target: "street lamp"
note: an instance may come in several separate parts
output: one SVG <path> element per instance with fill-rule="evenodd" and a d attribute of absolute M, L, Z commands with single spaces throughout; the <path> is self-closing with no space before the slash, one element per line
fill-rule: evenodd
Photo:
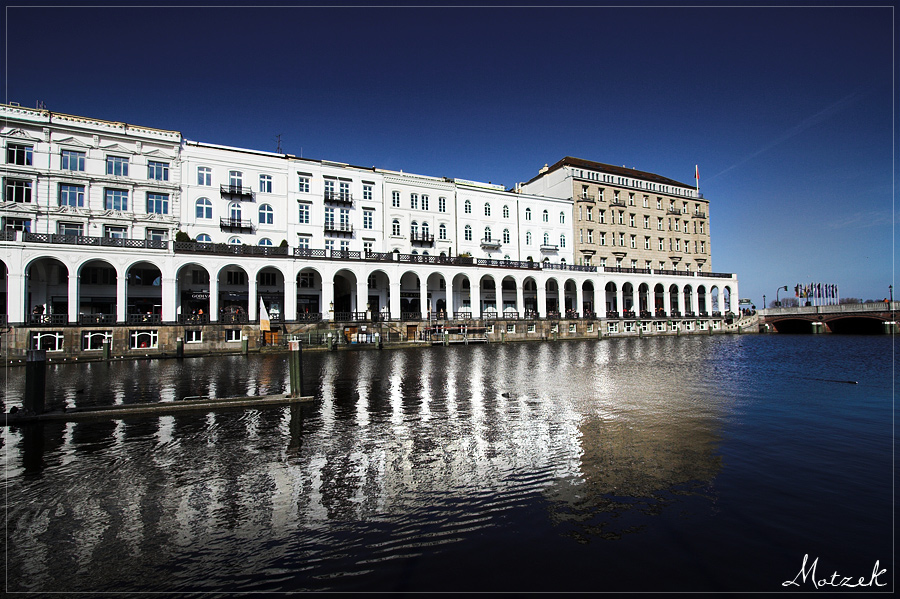
<path fill-rule="evenodd" d="M 892 285 L 889 285 L 889 290 L 890 302 L 893 302 L 892 291 Z"/>
<path fill-rule="evenodd" d="M 776 289 L 776 300 L 775 305 L 776 307 L 780 307 L 780 302 L 778 298 L 778 293 L 782 290 L 783 290 L 787 291 L 788 289 L 787 285 L 786 285 Z"/>

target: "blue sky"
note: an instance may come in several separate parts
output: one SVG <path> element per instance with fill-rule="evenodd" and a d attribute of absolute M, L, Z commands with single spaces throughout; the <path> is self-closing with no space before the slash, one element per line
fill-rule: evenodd
<path fill-rule="evenodd" d="M 845 297 L 886 298 L 894 267 L 896 111 L 893 44 L 897 15 L 892 3 L 873 0 L 864 7 L 768 3 L 764 6 L 659 2 L 654 6 L 313 8 L 300 6 L 242 7 L 6 7 L 4 100 L 31 106 L 42 100 L 50 110 L 181 131 L 187 139 L 273 151 L 279 133 L 284 151 L 311 158 L 513 185 L 566 155 L 642 169 L 693 185 L 694 164 L 699 164 L 701 192 L 709 199 L 713 271 L 738 273 L 742 295 L 761 305 L 763 293 L 771 300 L 778 286 L 810 282 L 837 283 Z"/>

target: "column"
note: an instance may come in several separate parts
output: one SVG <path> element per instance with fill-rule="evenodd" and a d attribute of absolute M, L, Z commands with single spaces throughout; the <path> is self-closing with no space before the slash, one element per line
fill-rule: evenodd
<path fill-rule="evenodd" d="M 120 323 L 126 322 L 127 306 L 127 270 L 120 271 L 117 268 L 117 281 L 116 285 L 117 289 L 116 298 L 116 320 Z"/>
<path fill-rule="evenodd" d="M 401 286 L 399 277 L 399 273 L 397 276 L 396 282 L 393 281 L 389 282 L 390 295 L 389 299 L 390 309 L 390 319 L 399 319 L 401 315 Z"/>
<path fill-rule="evenodd" d="M 537 291 L 536 289 L 537 299 L 537 310 L 539 318 L 547 318 L 546 299 L 546 282 L 543 284 L 537 285 Z"/>
<path fill-rule="evenodd" d="M 470 280 L 470 295 L 471 313 L 474 318 L 481 318 L 481 303 L 480 282 L 480 278 L 474 281 Z"/>
<path fill-rule="evenodd" d="M 524 297 L 524 292 L 523 285 L 517 282 L 516 289 L 516 309 L 518 313 L 520 318 L 525 316 L 525 312 Z"/>
<path fill-rule="evenodd" d="M 79 288 L 80 288 L 78 275 L 70 272 L 68 276 L 68 321 L 71 323 L 79 323 L 79 313 L 80 299 Z M 8 296 L 12 296 L 11 292 Z"/>
<path fill-rule="evenodd" d="M 678 306 L 678 310 L 683 316 L 685 312 L 684 291 L 683 287 L 679 287 L 678 290 L 677 300 Z"/>
<path fill-rule="evenodd" d="M 356 298 L 356 312 L 366 312 L 369 310 L 368 303 L 368 277 L 364 276 L 361 281 L 357 281 Z"/>
<path fill-rule="evenodd" d="M 576 283 L 576 294 L 574 310 L 577 314 L 583 315 L 584 311 L 583 300 L 583 290 L 581 286 Z"/>
<path fill-rule="evenodd" d="M 663 295 L 663 308 L 665 312 L 666 316 L 671 316 L 671 296 L 667 287 L 664 286 Z"/>
<path fill-rule="evenodd" d="M 30 308 L 24 305 L 25 294 L 24 285 L 24 277 L 22 273 L 14 273 L 8 270 L 7 277 L 7 314 L 9 323 L 25 323 L 27 315 L 30 313 Z M 72 314 L 71 285 L 71 276 L 70 278 L 70 290 L 69 313 Z"/>
<path fill-rule="evenodd" d="M 420 300 L 420 314 L 422 319 L 425 320 L 428 315 L 428 311 L 427 284 L 427 277 L 419 276 Z"/>
<path fill-rule="evenodd" d="M 286 280 L 284 286 L 283 318 L 287 322 L 295 321 L 297 318 L 297 280 L 296 273 L 294 273 L 294 277 L 290 280 Z"/>
<path fill-rule="evenodd" d="M 214 322 L 218 321 L 219 311 L 219 285 L 218 272 L 216 272 L 214 277 L 212 273 L 210 275 L 209 290 L 209 318 L 210 322 Z M 184 307 L 182 307 L 182 316 L 187 316 L 184 313 Z"/>
<path fill-rule="evenodd" d="M 699 289 L 692 289 L 691 304 L 692 304 L 691 309 L 695 315 L 699 315 Z"/>
<path fill-rule="evenodd" d="M 258 307 L 259 299 L 257 296 L 257 276 L 255 275 L 251 277 L 248 272 L 248 318 L 251 323 L 258 318 Z"/>
<path fill-rule="evenodd" d="M 334 298 L 334 282 L 332 273 L 328 273 L 328 277 L 322 276 L 322 309 L 323 320 L 333 320 L 334 318 L 333 304 Z"/>
<path fill-rule="evenodd" d="M 632 310 L 639 319 L 640 314 L 639 293 L 639 286 L 632 285 Z"/>
<path fill-rule="evenodd" d="M 161 280 L 161 295 L 162 311 L 161 318 L 163 322 L 174 322 L 176 319 L 176 300 L 178 291 L 175 277 L 165 276 Z"/>
<path fill-rule="evenodd" d="M 623 317 L 624 313 L 623 292 L 622 285 L 617 285 L 616 290 L 616 299 L 614 307 L 613 306 L 614 311 L 618 312 L 619 316 Z"/>

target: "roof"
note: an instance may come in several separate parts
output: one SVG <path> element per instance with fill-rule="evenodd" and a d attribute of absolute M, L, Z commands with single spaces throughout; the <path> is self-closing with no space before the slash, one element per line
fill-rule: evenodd
<path fill-rule="evenodd" d="M 525 184 L 530 183 L 538 179 L 542 176 L 557 169 L 567 166 L 596 170 L 602 172 L 621 176 L 625 176 L 666 185 L 672 185 L 692 189 L 694 187 L 684 183 L 656 174 L 625 167 L 621 167 L 587 160 L 569 156 L 567 156 L 562 159 L 534 177 Z"/>

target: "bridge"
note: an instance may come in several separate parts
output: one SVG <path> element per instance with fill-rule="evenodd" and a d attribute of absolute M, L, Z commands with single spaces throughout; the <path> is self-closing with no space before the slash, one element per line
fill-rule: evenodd
<path fill-rule="evenodd" d="M 900 301 L 857 304 L 771 308 L 758 311 L 761 332 L 797 333 L 880 334 L 890 334 L 899 332 L 896 318 L 900 312 Z"/>

